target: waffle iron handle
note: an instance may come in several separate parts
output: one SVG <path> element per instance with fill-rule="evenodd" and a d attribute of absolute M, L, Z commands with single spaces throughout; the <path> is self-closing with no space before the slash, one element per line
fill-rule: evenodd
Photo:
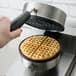
<path fill-rule="evenodd" d="M 11 23 L 10 30 L 11 32 L 21 27 L 22 27 L 22 26 L 30 17 L 30 12 L 26 12 L 24 13 L 19 16 L 13 21 Z"/>

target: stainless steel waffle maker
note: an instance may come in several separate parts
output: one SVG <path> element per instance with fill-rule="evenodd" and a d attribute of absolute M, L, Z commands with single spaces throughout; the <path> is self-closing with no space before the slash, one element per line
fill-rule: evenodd
<path fill-rule="evenodd" d="M 11 23 L 11 27 L 10 31 L 11 31 L 15 30 L 19 28 L 25 23 L 36 28 L 44 30 L 59 31 L 59 32 L 64 31 L 64 26 L 66 18 L 66 14 L 61 10 L 53 6 L 40 3 L 36 3 L 32 2 L 34 3 L 25 3 L 24 10 L 23 8 L 23 13 L 18 17 Z M 22 56 L 24 67 L 25 65 L 25 69 L 26 67 L 28 71 L 28 75 L 26 76 L 40 76 L 44 69 L 44 71 L 45 71 L 52 68 L 56 66 L 56 65 L 59 60 L 59 56 L 56 57 L 56 58 L 50 61 L 49 61 L 42 63 L 30 61 L 26 59 L 23 57 Z"/>
<path fill-rule="evenodd" d="M 66 14 L 61 10 L 57 8 L 50 5 L 48 5 L 40 3 L 25 3 L 24 10 L 24 12 L 17 18 L 13 21 L 12 20 L 11 27 L 10 31 L 17 30 L 15 29 L 19 28 L 25 23 L 29 25 L 43 30 L 48 30 L 46 31 L 45 31 L 44 35 L 47 35 L 52 37 L 58 40 L 58 38 L 63 46 L 62 55 L 59 62 L 57 66 L 53 68 L 51 67 L 53 69 L 48 70 L 41 75 L 42 76 L 70 76 L 74 66 L 75 66 L 76 62 L 76 51 L 75 53 L 76 47 L 76 36 L 69 35 L 61 33 L 58 33 L 62 31 L 64 31 L 64 26 L 66 18 Z M 24 61 L 24 63 L 25 67 L 21 67 L 24 65 L 20 63 L 22 62 L 20 61 L 19 61 L 13 66 L 9 76 L 11 75 L 16 76 L 39 76 L 40 72 L 39 73 L 40 69 L 38 72 L 34 69 L 38 69 L 38 65 L 37 67 L 35 63 L 35 66 L 33 63 L 33 66 L 32 63 L 32 61 L 30 64 L 30 60 L 29 63 L 27 59 L 25 63 Z M 51 32 L 49 30 L 60 31 L 58 32 Z M 25 61 L 24 57 L 23 60 L 21 57 L 22 61 L 24 60 Z M 29 66 L 31 67 L 30 68 L 31 69 L 27 68 Z M 46 68 L 45 65 L 44 68 Z M 27 30 L 26 32 L 28 32 Z"/>

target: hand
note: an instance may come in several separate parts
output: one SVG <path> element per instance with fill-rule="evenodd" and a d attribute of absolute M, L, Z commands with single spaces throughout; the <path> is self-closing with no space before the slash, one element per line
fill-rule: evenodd
<path fill-rule="evenodd" d="M 10 32 L 10 27 L 11 23 L 9 19 L 5 17 L 1 17 L 0 20 L 0 48 L 7 44 L 9 41 L 19 36 L 20 36 L 20 35 L 22 31 L 21 29 L 18 29 L 12 32 Z"/>

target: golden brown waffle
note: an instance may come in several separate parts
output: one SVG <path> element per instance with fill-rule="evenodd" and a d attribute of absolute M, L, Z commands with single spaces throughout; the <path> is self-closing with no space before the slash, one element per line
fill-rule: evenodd
<path fill-rule="evenodd" d="M 28 38 L 23 41 L 20 46 L 20 50 L 23 55 L 30 59 L 35 60 L 44 60 L 49 59 L 55 56 L 60 50 L 60 46 L 59 42 L 55 39 L 51 37 L 45 36 L 32 36 Z"/>

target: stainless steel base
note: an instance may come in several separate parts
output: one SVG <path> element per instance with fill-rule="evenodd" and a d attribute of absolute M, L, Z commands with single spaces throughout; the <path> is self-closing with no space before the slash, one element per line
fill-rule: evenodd
<path fill-rule="evenodd" d="M 65 76 L 70 65 L 74 57 L 74 55 L 66 52 L 64 52 L 57 67 L 53 68 L 54 69 L 49 70 L 42 75 L 43 76 L 51 76 L 49 75 L 56 76 Z M 6 74 L 6 76 L 24 76 L 24 73 L 26 73 L 26 76 L 28 76 L 28 72 L 27 69 L 25 69 L 21 61 L 19 59 L 15 64 L 11 66 L 11 67 Z"/>

